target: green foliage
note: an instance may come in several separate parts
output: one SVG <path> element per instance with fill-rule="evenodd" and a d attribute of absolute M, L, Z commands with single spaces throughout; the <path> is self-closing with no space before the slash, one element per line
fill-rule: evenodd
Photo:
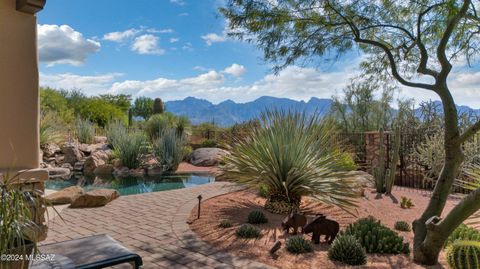
<path fill-rule="evenodd" d="M 128 136 L 128 131 L 124 124 L 123 123 L 118 121 L 113 121 L 115 122 L 111 122 L 106 126 L 106 130 L 107 142 L 110 147 L 114 148 L 114 145 L 118 145 L 123 141 L 124 141 L 126 136 Z"/>
<path fill-rule="evenodd" d="M 186 145 L 185 139 L 178 135 L 175 129 L 169 129 L 162 132 L 159 137 L 154 143 L 154 151 L 157 158 L 159 162 L 165 170 L 170 171 L 175 171 L 180 163 L 184 157 L 184 149 Z"/>
<path fill-rule="evenodd" d="M 448 238 L 445 244 L 446 247 L 452 244 L 457 241 L 480 241 L 480 231 L 465 224 L 460 224 Z"/>
<path fill-rule="evenodd" d="M 241 226 L 236 230 L 236 236 L 240 238 L 257 238 L 261 237 L 261 233 L 260 229 L 252 225 L 248 224 L 245 224 Z"/>
<path fill-rule="evenodd" d="M 255 211 L 251 211 L 248 216 L 247 222 L 251 224 L 260 224 L 267 223 L 268 221 L 268 220 L 264 214 L 264 213 L 258 210 L 253 210 Z"/>
<path fill-rule="evenodd" d="M 154 100 L 150 98 L 146 97 L 139 97 L 135 99 L 133 107 L 133 112 L 135 116 L 142 117 L 144 120 L 148 120 L 153 114 L 153 112 Z"/>
<path fill-rule="evenodd" d="M 74 109 L 70 106 L 69 102 L 65 96 L 62 92 L 49 88 L 40 88 L 40 109 L 42 113 L 56 113 L 60 119 L 57 121 L 67 124 L 73 123 L 75 119 L 74 114 Z"/>
<path fill-rule="evenodd" d="M 40 127 L 39 131 L 40 141 L 40 145 L 44 145 L 50 143 L 54 143 L 58 144 L 64 141 L 66 136 L 66 128 L 63 123 L 59 119 L 57 113 L 53 112 L 47 110 L 47 111 L 41 113 L 40 120 Z"/>
<path fill-rule="evenodd" d="M 88 119 L 93 122 L 102 127 L 106 126 L 110 121 L 126 121 L 127 117 L 126 113 L 119 107 L 107 101 L 97 97 L 92 97 L 84 100 L 78 105 L 78 109 L 76 112 L 83 118 Z"/>
<path fill-rule="evenodd" d="M 447 263 L 451 269 L 467 269 L 480 268 L 480 241 L 457 241 L 452 243 L 447 250 Z"/>
<path fill-rule="evenodd" d="M 218 146 L 218 142 L 216 140 L 212 139 L 206 139 L 208 140 L 204 140 L 201 144 L 201 147 L 204 148 L 214 148 Z"/>
<path fill-rule="evenodd" d="M 409 209 L 415 206 L 413 202 L 410 198 L 403 196 L 402 195 L 400 204 L 401 208 L 405 209 Z"/>
<path fill-rule="evenodd" d="M 174 128 L 178 136 L 184 136 L 185 131 L 189 125 L 189 121 L 186 117 L 178 116 L 173 115 L 173 113 L 165 112 L 161 114 L 156 114 L 150 117 L 150 119 L 146 122 L 145 127 L 145 131 L 152 141 L 154 141 L 158 138 L 161 133 L 168 129 Z"/>
<path fill-rule="evenodd" d="M 153 114 L 162 114 L 164 111 L 164 105 L 161 99 L 160 98 L 156 98 L 154 101 L 153 108 Z"/>
<path fill-rule="evenodd" d="M 352 192 L 350 186 L 354 183 L 343 177 L 344 173 L 338 171 L 342 165 L 339 161 L 338 154 L 342 150 L 333 141 L 336 131 L 331 122 L 323 121 L 316 117 L 309 117 L 302 113 L 278 111 L 268 111 L 261 115 L 262 128 L 253 129 L 248 139 L 237 139 L 230 150 L 231 155 L 226 158 L 223 168 L 228 178 L 255 188 L 261 184 L 267 186 L 270 193 L 266 206 L 276 200 L 281 200 L 293 205 L 298 205 L 303 196 L 310 196 L 324 203 L 338 206 L 346 210 L 355 205 L 356 194 Z"/>
<path fill-rule="evenodd" d="M 130 95 L 120 94 L 116 95 L 108 94 L 104 94 L 99 96 L 99 100 L 100 99 L 108 103 L 113 105 L 119 109 L 124 113 L 127 113 L 131 106 L 131 97 Z"/>
<path fill-rule="evenodd" d="M 396 223 L 395 221 L 394 227 L 396 230 L 409 232 L 410 230 L 411 232 L 411 227 L 409 223 L 405 221 L 397 221 Z"/>
<path fill-rule="evenodd" d="M 264 197 L 262 198 L 267 198 L 269 194 L 268 186 L 264 184 L 260 184 L 258 187 L 258 192 L 259 196 Z"/>
<path fill-rule="evenodd" d="M 218 226 L 221 228 L 229 228 L 233 226 L 232 222 L 229 220 L 227 219 L 225 219 L 221 221 Z"/>
<path fill-rule="evenodd" d="M 382 225 L 379 221 L 372 217 L 358 219 L 355 223 L 349 225 L 345 231 L 345 234 L 355 236 L 362 246 L 366 248 L 367 253 L 396 254 L 407 254 L 410 252 L 409 243 L 403 241 L 404 239 L 395 232 L 387 227 Z"/>
<path fill-rule="evenodd" d="M 365 265 L 367 262 L 367 257 L 365 249 L 354 236 L 350 235 L 346 235 L 342 234 L 336 238 L 330 247 L 328 251 L 328 256 L 330 260 L 337 261 L 353 266 L 358 265 Z"/>
<path fill-rule="evenodd" d="M 80 143 L 91 144 L 94 142 L 95 132 L 95 126 L 88 120 L 77 118 L 75 122 L 75 133 L 76 137 Z"/>
<path fill-rule="evenodd" d="M 297 254 L 301 254 L 311 252 L 313 251 L 313 246 L 311 242 L 307 240 L 302 236 L 293 236 L 289 238 L 288 238 L 286 242 L 286 248 L 290 253 Z"/>
<path fill-rule="evenodd" d="M 130 169 L 134 169 L 139 167 L 141 163 L 139 158 L 141 154 L 145 153 L 147 145 L 147 140 L 144 134 L 140 132 L 128 132 L 128 133 L 118 136 L 110 142 L 113 144 L 114 155 L 119 158 L 122 164 Z"/>

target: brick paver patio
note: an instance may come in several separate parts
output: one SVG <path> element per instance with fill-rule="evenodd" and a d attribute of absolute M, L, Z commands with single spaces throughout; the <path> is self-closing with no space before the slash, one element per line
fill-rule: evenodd
<path fill-rule="evenodd" d="M 64 221 L 57 217 L 50 221 L 48 237 L 43 243 L 52 243 L 97 234 L 108 234 L 133 251 L 137 252 L 143 258 L 144 264 L 143 268 L 190 268 L 273 268 L 266 265 L 240 257 L 236 257 L 226 253 L 217 251 L 199 239 L 190 229 L 186 222 L 191 210 L 198 202 L 196 197 L 200 194 L 206 199 L 239 189 L 231 183 L 217 182 L 191 188 L 120 197 L 104 207 L 83 209 L 65 209 L 60 213 Z"/>

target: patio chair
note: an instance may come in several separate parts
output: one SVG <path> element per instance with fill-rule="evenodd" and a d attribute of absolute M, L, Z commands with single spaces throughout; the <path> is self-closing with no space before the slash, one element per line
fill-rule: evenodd
<path fill-rule="evenodd" d="M 138 269 L 143 263 L 141 257 L 131 251 L 109 236 L 104 235 L 96 235 L 57 243 L 47 244 L 39 247 L 39 251 L 43 256 L 48 258 L 49 254 L 53 254 L 50 262 L 48 259 L 36 262 L 29 268 L 40 269 L 64 268 L 89 269 L 103 268 L 125 263 L 130 263 L 134 269 Z"/>

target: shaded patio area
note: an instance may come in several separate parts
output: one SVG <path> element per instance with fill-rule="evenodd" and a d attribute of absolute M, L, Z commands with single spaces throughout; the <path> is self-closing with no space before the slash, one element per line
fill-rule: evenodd
<path fill-rule="evenodd" d="M 190 229 L 186 222 L 192 209 L 198 202 L 196 197 L 200 194 L 206 199 L 239 189 L 231 183 L 217 182 L 197 187 L 137 195 L 124 196 L 103 207 L 97 208 L 75 209 L 66 208 L 62 210 L 61 215 L 64 221 L 57 217 L 50 219 L 48 237 L 42 244 L 57 242 L 98 234 L 107 234 L 141 256 L 144 262 L 143 268 L 272 268 L 266 265 L 243 258 L 217 251 L 199 239 Z M 118 268 L 131 268 L 127 265 Z"/>

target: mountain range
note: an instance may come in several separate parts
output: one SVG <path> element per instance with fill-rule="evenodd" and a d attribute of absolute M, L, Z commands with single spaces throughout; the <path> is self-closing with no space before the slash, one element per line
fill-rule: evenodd
<path fill-rule="evenodd" d="M 231 100 L 224 101 L 218 104 L 214 104 L 206 100 L 192 97 L 188 97 L 183 100 L 171 101 L 165 102 L 166 110 L 174 114 L 187 116 L 194 125 L 204 122 L 214 122 L 218 125 L 224 127 L 250 120 L 258 117 L 263 110 L 270 109 L 278 109 L 298 111 L 305 111 L 308 116 L 317 112 L 322 116 L 330 112 L 333 99 L 320 99 L 313 96 L 308 102 L 302 101 L 298 101 L 286 98 L 280 98 L 267 96 L 263 96 L 253 101 L 244 103 L 237 103 Z M 459 113 L 470 112 L 480 115 L 480 109 L 473 109 L 467 106 L 457 106 Z"/>

